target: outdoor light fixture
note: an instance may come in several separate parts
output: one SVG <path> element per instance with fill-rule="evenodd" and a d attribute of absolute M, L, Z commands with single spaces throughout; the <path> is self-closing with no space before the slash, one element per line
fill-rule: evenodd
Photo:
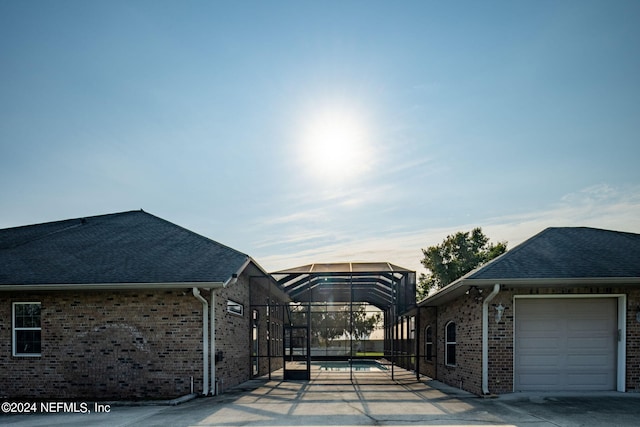
<path fill-rule="evenodd" d="M 466 291 L 465 295 L 471 295 L 475 294 L 474 300 L 478 301 L 478 302 L 482 300 L 482 296 L 483 290 L 479 288 L 476 286 L 472 286 Z"/>
<path fill-rule="evenodd" d="M 505 307 L 501 304 L 499 304 L 499 305 L 495 307 L 496 311 L 495 319 L 496 323 L 499 323 L 501 321 L 502 317 Z"/>
<path fill-rule="evenodd" d="M 228 285 L 235 285 L 237 283 L 238 279 L 238 274 L 233 273 L 231 278 L 228 282 Z"/>

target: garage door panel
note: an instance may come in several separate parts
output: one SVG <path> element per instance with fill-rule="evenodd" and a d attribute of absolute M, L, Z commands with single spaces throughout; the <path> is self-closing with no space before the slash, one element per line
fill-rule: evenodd
<path fill-rule="evenodd" d="M 587 298 L 577 299 L 569 298 L 564 300 L 566 303 L 564 308 L 566 312 L 569 316 L 575 315 L 581 317 L 586 312 L 593 316 L 597 316 L 606 317 L 606 311 L 602 311 L 602 303 L 603 299 L 599 298 Z"/>
<path fill-rule="evenodd" d="M 584 390 L 602 390 L 603 387 L 608 387 L 609 379 L 609 373 L 597 373 L 577 372 L 579 373 L 567 374 L 567 385 L 573 389 L 579 386 L 579 389 Z"/>
<path fill-rule="evenodd" d="M 531 354 L 524 356 L 520 357 L 519 361 L 521 367 L 530 368 L 534 368 L 538 367 L 543 366 L 550 368 L 560 365 L 560 356 L 553 354 Z"/>
<path fill-rule="evenodd" d="M 528 316 L 546 317 L 547 316 L 554 313 L 555 308 L 551 306 L 537 307 L 533 305 L 523 305 L 518 307 L 519 312 Z"/>
<path fill-rule="evenodd" d="M 519 379 L 522 384 L 525 384 L 528 390 L 545 390 L 549 389 L 549 386 L 553 387 L 558 385 L 558 375 L 554 373 L 543 374 L 540 373 L 536 374 L 519 375 Z"/>
<path fill-rule="evenodd" d="M 607 332 L 608 323 L 606 318 L 598 317 L 599 318 L 583 319 L 576 318 L 574 319 L 568 319 L 567 324 L 567 329 L 571 331 L 577 332 L 592 333 L 603 333 Z"/>
<path fill-rule="evenodd" d="M 553 349 L 557 348 L 560 344 L 559 338 L 543 337 L 533 337 L 529 336 L 522 344 L 524 349 L 531 349 L 532 351 L 539 350 L 549 349 Z"/>
<path fill-rule="evenodd" d="M 515 343 L 514 390 L 614 390 L 616 382 L 616 364 L 617 298 L 529 298 L 516 300 L 515 319 Z"/>
<path fill-rule="evenodd" d="M 595 366 L 606 366 L 609 362 L 609 355 L 607 354 L 594 355 L 586 354 L 571 354 L 567 356 L 566 361 L 568 366 L 577 367 L 588 367 L 592 368 Z"/>
<path fill-rule="evenodd" d="M 536 322 L 529 322 L 522 325 L 522 332 L 531 333 L 537 333 L 535 332 L 546 334 L 550 332 L 556 331 L 558 326 L 556 321 L 550 320 L 543 317 L 531 317 Z"/>
<path fill-rule="evenodd" d="M 609 348 L 609 342 L 613 340 L 611 335 L 606 337 L 576 337 L 567 339 L 567 347 L 572 348 L 584 350 L 589 350 L 598 351 Z"/>

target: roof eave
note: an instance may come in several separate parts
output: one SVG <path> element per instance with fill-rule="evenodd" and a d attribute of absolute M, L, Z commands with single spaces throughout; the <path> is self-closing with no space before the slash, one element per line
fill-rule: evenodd
<path fill-rule="evenodd" d="M 530 278 L 492 279 L 475 279 L 463 278 L 442 289 L 434 294 L 425 298 L 418 303 L 419 307 L 432 306 L 437 306 L 443 304 L 461 296 L 472 286 L 481 287 L 488 287 L 498 284 L 515 288 L 536 287 L 540 288 L 557 287 L 594 286 L 613 286 L 640 285 L 640 277 L 587 277 L 583 278 Z"/>
<path fill-rule="evenodd" d="M 84 291 L 93 290 L 127 290 L 150 289 L 188 289 L 196 287 L 206 289 L 220 288 L 224 286 L 224 282 L 165 282 L 161 283 L 109 283 L 67 284 L 10 284 L 0 285 L 0 292 L 17 291 L 50 291 L 73 290 L 80 290 Z"/>
<path fill-rule="evenodd" d="M 425 298 L 417 303 L 417 307 L 432 306 L 437 306 L 456 298 L 460 296 L 466 292 L 465 288 L 463 288 L 464 284 L 464 280 L 460 279 L 443 288 L 439 290 L 435 293 Z"/>
<path fill-rule="evenodd" d="M 581 286 L 608 285 L 636 285 L 640 284 L 640 277 L 573 277 L 571 278 L 518 278 L 496 279 L 465 279 L 464 284 L 471 286 L 491 286 L 497 283 L 507 286 L 516 287 L 528 287 L 532 286 L 539 287 L 558 287 Z"/>

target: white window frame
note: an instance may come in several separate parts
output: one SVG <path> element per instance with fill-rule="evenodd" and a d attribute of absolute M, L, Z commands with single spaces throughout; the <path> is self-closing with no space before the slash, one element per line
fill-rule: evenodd
<path fill-rule="evenodd" d="M 21 301 L 17 302 L 12 302 L 12 355 L 15 357 L 40 357 L 42 352 L 36 353 L 22 353 L 17 351 L 17 331 L 40 331 L 41 344 L 42 342 L 42 329 L 41 325 L 42 319 L 40 314 L 40 327 L 16 327 L 16 305 L 39 305 L 41 308 L 41 303 L 34 301 L 28 301 L 24 302 Z"/>
<path fill-rule="evenodd" d="M 445 326 L 445 332 L 444 330 L 445 340 L 445 365 L 453 367 L 457 366 L 457 341 L 450 341 L 449 338 L 449 332 L 448 334 L 449 325 L 453 324 L 454 326 L 455 335 L 457 336 L 457 325 L 455 321 L 449 321 Z M 455 359 L 453 364 L 449 363 L 449 347 L 450 345 L 454 347 L 454 355 Z"/>
<path fill-rule="evenodd" d="M 259 338 L 260 340 L 259 333 L 258 321 L 259 313 L 257 309 L 253 309 L 252 312 L 252 358 L 251 362 L 252 366 L 252 375 L 254 376 L 258 375 L 259 371 L 259 351 L 260 349 Z"/>
<path fill-rule="evenodd" d="M 227 311 L 232 314 L 238 316 L 243 317 L 244 313 L 244 306 L 241 304 L 237 302 L 231 300 L 227 300 Z"/>

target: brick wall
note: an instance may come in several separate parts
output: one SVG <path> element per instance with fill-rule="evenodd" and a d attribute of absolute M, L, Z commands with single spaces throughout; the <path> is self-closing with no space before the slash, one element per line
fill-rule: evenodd
<path fill-rule="evenodd" d="M 476 299 L 475 294 L 462 297 L 445 306 L 438 307 L 437 320 L 437 364 L 438 380 L 477 394 L 481 394 L 481 365 L 482 327 L 481 321 L 482 303 Z M 452 321 L 456 323 L 456 366 L 448 366 L 445 362 L 445 326 Z"/>
<path fill-rule="evenodd" d="M 438 360 L 437 344 L 440 333 L 437 321 L 437 307 L 422 307 L 419 312 L 420 314 L 420 322 L 419 341 L 421 347 L 419 351 L 421 357 L 420 366 L 419 364 L 421 374 L 435 379 L 437 375 L 437 371 L 436 367 Z M 432 360 L 427 360 L 425 349 L 425 329 L 430 326 L 431 327 L 433 344 L 432 349 Z"/>
<path fill-rule="evenodd" d="M 0 294 L 0 397 L 13 398 L 48 399 L 54 398 L 71 399 L 75 398 L 105 400 L 173 398 L 191 393 L 191 377 L 195 393 L 202 392 L 202 304 L 193 295 L 190 289 L 166 290 L 89 291 L 85 292 L 67 291 Z M 242 274 L 236 284 L 215 291 L 216 352 L 219 356 L 215 371 L 220 393 L 251 378 L 252 318 L 250 299 L 250 278 Z M 42 355 L 38 357 L 12 357 L 12 302 L 41 302 L 42 336 Z M 259 338 L 263 351 L 267 348 L 266 307 L 259 307 L 261 321 Z M 244 312 L 241 316 L 227 311 L 228 300 L 244 305 Z M 282 358 L 272 358 L 271 370 L 282 368 Z M 268 373 L 268 359 L 261 361 L 259 376 Z M 254 290 L 258 299 L 267 298 L 268 294 L 258 287 Z M 212 294 L 202 288 L 201 295 L 211 304 Z"/>
<path fill-rule="evenodd" d="M 490 303 L 488 309 L 488 346 L 489 350 L 488 365 L 488 384 L 489 392 L 495 394 L 509 393 L 513 391 L 513 362 L 514 352 L 513 331 L 514 325 L 513 292 L 503 288 Z M 496 324 L 495 317 L 496 307 L 501 304 L 504 308 L 502 318 L 500 322 Z"/>
<path fill-rule="evenodd" d="M 214 291 L 216 300 L 216 353 L 221 354 L 223 358 L 216 363 L 216 377 L 218 381 L 218 390 L 222 392 L 251 378 L 251 337 L 250 333 L 251 317 L 249 294 L 249 278 L 243 273 L 236 283 L 225 288 Z M 227 310 L 227 304 L 229 300 L 243 305 L 244 311 L 242 316 L 231 313 Z"/>
<path fill-rule="evenodd" d="M 640 289 L 634 289 L 628 293 L 627 300 L 627 333 L 626 350 L 627 354 L 626 363 L 626 387 L 628 392 L 640 392 L 640 324 L 637 318 L 638 312 L 640 309 Z"/>
<path fill-rule="evenodd" d="M 21 398 L 42 399 L 101 399 L 171 398 L 191 393 L 191 376 L 196 390 L 202 389 L 202 307 L 189 290 L 168 290 L 164 291 L 144 290 L 140 291 L 116 291 L 12 293 L 0 293 L 0 396 L 15 399 Z M 42 349 L 40 357 L 12 357 L 12 302 L 37 301 L 41 303 Z"/>
<path fill-rule="evenodd" d="M 264 278 L 250 277 L 248 273 L 243 273 L 238 279 L 237 283 L 226 288 L 215 291 L 216 299 L 216 352 L 222 352 L 222 359 L 216 363 L 216 375 L 220 392 L 227 390 L 252 378 L 252 352 L 253 348 L 252 335 L 253 322 L 252 309 L 258 310 L 258 336 L 260 353 L 266 355 L 267 343 L 267 318 L 272 322 L 276 321 L 275 316 L 267 316 L 266 302 L 270 295 L 268 288 L 261 285 Z M 244 314 L 240 316 L 228 312 L 226 303 L 231 300 L 244 306 Z M 268 358 L 260 358 L 258 376 L 267 374 L 269 366 Z M 282 358 L 273 357 L 271 361 L 271 370 L 282 368 Z M 282 312 L 282 301 L 271 295 L 271 303 L 280 304 L 280 312 Z"/>

